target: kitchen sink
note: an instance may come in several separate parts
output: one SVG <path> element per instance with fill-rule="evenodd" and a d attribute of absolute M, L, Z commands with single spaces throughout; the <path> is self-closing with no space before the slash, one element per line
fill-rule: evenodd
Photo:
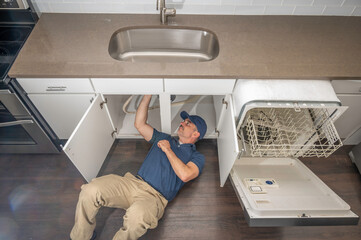
<path fill-rule="evenodd" d="M 177 63 L 192 62 L 199 62 L 210 61 L 216 58 L 219 53 L 219 44 L 216 35 L 208 30 L 195 28 L 168 27 L 142 27 L 126 28 L 120 29 L 114 33 L 111 37 L 108 50 L 111 57 L 117 60 L 133 62 L 173 62 Z"/>

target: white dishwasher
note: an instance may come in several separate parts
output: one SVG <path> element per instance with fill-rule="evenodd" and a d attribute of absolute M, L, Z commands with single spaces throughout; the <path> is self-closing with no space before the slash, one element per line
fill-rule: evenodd
<path fill-rule="evenodd" d="M 227 95 L 223 102 L 224 103 L 217 126 L 219 134 L 218 141 L 218 147 L 221 187 L 229 176 L 241 204 L 249 226 L 346 225 L 356 225 L 360 218 L 350 210 L 350 206 L 337 195 L 303 164 L 297 157 L 327 157 L 343 145 L 333 124 L 333 122 L 348 108 L 341 105 L 331 85 L 330 81 L 326 80 L 246 80 L 238 80 L 232 95 Z"/>

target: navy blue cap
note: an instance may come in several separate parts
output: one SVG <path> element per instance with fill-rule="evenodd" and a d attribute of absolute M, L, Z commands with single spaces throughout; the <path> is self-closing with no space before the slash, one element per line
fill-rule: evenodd
<path fill-rule="evenodd" d="M 204 136 L 207 130 L 207 126 L 205 121 L 204 120 L 204 119 L 199 116 L 195 115 L 189 115 L 186 111 L 182 111 L 180 114 L 181 118 L 184 120 L 188 118 L 190 121 L 196 125 L 197 129 L 200 134 L 199 139 L 202 139 Z"/>

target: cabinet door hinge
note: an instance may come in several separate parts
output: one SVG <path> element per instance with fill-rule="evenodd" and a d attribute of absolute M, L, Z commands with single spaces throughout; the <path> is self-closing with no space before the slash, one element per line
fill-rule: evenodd
<path fill-rule="evenodd" d="M 215 132 L 217 136 L 218 137 L 219 137 L 220 133 L 218 129 L 216 128 L 215 127 Z"/>
<path fill-rule="evenodd" d="M 112 137 L 115 138 L 116 138 L 117 131 L 118 131 L 116 127 L 115 129 L 111 134 Z"/>
<path fill-rule="evenodd" d="M 222 100 L 222 104 L 225 104 L 226 105 L 226 109 L 228 109 L 228 103 L 229 102 L 225 101 L 224 97 Z"/>
<path fill-rule="evenodd" d="M 100 103 L 100 108 L 103 109 L 103 105 L 107 103 L 107 98 L 105 98 L 105 100 Z"/>

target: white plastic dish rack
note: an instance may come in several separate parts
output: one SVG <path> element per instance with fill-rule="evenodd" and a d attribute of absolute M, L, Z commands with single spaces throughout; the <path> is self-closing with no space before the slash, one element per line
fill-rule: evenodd
<path fill-rule="evenodd" d="M 324 109 L 303 109 L 283 108 L 254 108 L 247 112 L 243 126 L 239 130 L 239 135 L 243 135 L 245 141 L 250 148 L 249 150 L 251 157 L 327 157 L 343 145 L 334 126 L 328 111 Z"/>

